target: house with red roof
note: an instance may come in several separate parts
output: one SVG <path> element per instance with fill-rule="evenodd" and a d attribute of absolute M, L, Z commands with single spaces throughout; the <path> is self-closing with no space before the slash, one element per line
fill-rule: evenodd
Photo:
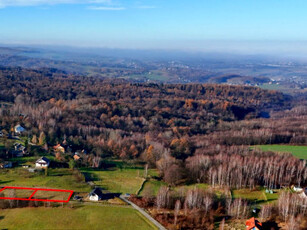
<path fill-rule="evenodd" d="M 262 223 L 261 223 L 253 217 L 252 218 L 246 221 L 246 230 L 261 230 L 262 228 Z"/>

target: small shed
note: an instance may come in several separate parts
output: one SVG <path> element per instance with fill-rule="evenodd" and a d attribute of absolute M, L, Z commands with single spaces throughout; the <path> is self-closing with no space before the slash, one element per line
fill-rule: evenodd
<path fill-rule="evenodd" d="M 49 159 L 45 157 L 43 157 L 39 158 L 36 162 L 35 167 L 38 168 L 45 168 L 49 167 L 50 161 Z"/>

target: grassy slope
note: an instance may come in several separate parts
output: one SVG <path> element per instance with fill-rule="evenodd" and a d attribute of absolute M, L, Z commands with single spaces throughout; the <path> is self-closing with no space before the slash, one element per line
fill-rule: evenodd
<path fill-rule="evenodd" d="M 18 168 L 11 169 L 0 169 L 0 186 L 15 186 L 36 187 L 53 188 L 64 189 L 68 189 L 73 190 L 79 192 L 86 192 L 90 191 L 90 187 L 84 182 L 78 182 L 69 169 L 49 169 L 48 172 L 49 176 L 45 176 L 44 173 L 31 173 L 26 170 L 28 169 Z"/>
<path fill-rule="evenodd" d="M 293 154 L 296 157 L 300 159 L 306 159 L 307 161 L 307 146 L 299 146 L 281 145 L 260 145 L 255 147 L 258 147 L 264 151 L 283 152 L 289 152 Z"/>
<path fill-rule="evenodd" d="M 29 208 L 7 209 L 1 211 L 0 228 L 13 229 L 88 229 L 114 229 L 139 230 L 155 229 L 132 208 L 120 207 L 85 206 L 76 209 L 64 208 Z"/>
<path fill-rule="evenodd" d="M 110 192 L 135 194 L 140 187 L 142 183 L 143 179 L 144 171 L 143 169 L 123 169 L 101 170 L 97 170 L 83 169 L 82 172 L 89 173 L 94 177 L 94 180 L 95 184 L 101 187 L 110 191 Z"/>
<path fill-rule="evenodd" d="M 150 180 L 146 182 L 140 194 L 141 195 L 148 195 L 148 194 L 152 195 L 156 195 L 158 192 L 160 188 L 160 187 L 164 185 L 164 186 L 167 185 L 165 182 L 156 180 Z"/>

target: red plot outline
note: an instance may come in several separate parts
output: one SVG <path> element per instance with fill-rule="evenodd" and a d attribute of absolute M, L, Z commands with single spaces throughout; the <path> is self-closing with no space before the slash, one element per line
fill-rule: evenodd
<path fill-rule="evenodd" d="M 0 192 L 4 191 L 5 189 L 28 190 L 32 190 L 33 192 L 30 196 L 29 198 L 22 198 L 4 197 L 0 197 L 0 199 L 13 200 L 17 200 L 34 201 L 52 202 L 58 202 L 65 203 L 69 202 L 70 199 L 74 191 L 70 190 L 52 189 L 35 188 L 17 187 L 5 186 L 4 188 L 0 189 Z M 32 198 L 37 191 L 52 191 L 57 192 L 70 193 L 68 199 L 66 200 L 57 200 L 39 199 L 32 199 Z"/>

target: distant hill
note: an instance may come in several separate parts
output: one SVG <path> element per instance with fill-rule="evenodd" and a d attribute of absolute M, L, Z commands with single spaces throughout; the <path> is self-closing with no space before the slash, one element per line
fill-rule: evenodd
<path fill-rule="evenodd" d="M 44 68 L 52 68 L 61 70 L 69 74 L 80 75 L 91 77 L 96 77 L 124 79 L 129 81 L 138 82 L 188 83 L 211 83 L 241 85 L 262 85 L 271 82 L 277 83 L 281 85 L 291 86 L 290 91 L 295 88 L 306 88 L 307 76 L 306 62 L 299 60 L 283 59 L 264 56 L 249 56 L 225 54 L 199 53 L 191 53 L 151 50 L 142 51 L 111 49 L 88 49 L 60 47 L 0 47 L 0 66 L 9 67 L 18 67 L 35 69 Z"/>
<path fill-rule="evenodd" d="M 270 82 L 270 79 L 266 77 L 256 77 L 250 76 L 232 75 L 223 75 L 221 76 L 211 77 L 208 81 L 208 82 L 215 83 L 220 83 L 237 84 L 239 85 L 244 84 L 250 84 L 254 85 L 258 84 L 262 84 Z"/>

